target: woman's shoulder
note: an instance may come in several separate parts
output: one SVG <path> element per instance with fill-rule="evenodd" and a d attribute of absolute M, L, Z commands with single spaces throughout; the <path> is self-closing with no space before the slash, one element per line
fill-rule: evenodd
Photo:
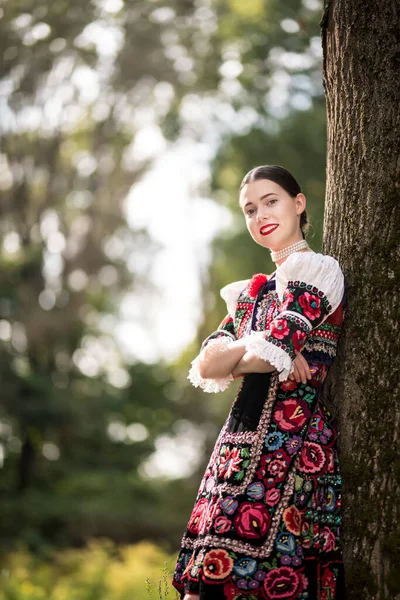
<path fill-rule="evenodd" d="M 220 295 L 225 301 L 227 306 L 228 312 L 232 318 L 235 318 L 236 306 L 237 301 L 240 295 L 247 287 L 251 280 L 250 278 L 245 280 L 241 280 L 229 283 L 220 290 Z"/>
<path fill-rule="evenodd" d="M 282 299 L 283 293 L 289 282 L 298 282 L 298 285 L 315 288 L 328 298 L 330 304 L 337 306 L 340 302 L 343 296 L 344 290 L 344 274 L 337 259 L 330 255 L 309 251 L 311 252 L 296 252 L 291 254 L 276 270 L 276 288 L 279 298 Z"/>

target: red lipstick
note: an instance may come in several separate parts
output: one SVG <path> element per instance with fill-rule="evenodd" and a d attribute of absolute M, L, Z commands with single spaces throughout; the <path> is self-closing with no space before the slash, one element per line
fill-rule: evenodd
<path fill-rule="evenodd" d="M 260 228 L 260 234 L 264 236 L 268 235 L 274 231 L 279 226 L 276 224 L 268 224 L 270 225 L 266 225 Z"/>

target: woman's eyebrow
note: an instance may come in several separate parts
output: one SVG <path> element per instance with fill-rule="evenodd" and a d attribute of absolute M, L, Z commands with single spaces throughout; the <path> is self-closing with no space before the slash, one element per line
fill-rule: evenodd
<path fill-rule="evenodd" d="M 273 195 L 277 195 L 274 193 L 267 193 L 260 197 L 260 201 L 267 197 Z M 241 208 L 245 209 L 248 205 L 253 204 L 253 202 L 248 202 Z"/>

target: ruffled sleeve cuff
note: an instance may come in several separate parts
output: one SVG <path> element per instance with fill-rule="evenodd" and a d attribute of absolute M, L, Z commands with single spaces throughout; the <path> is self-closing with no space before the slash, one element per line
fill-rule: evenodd
<path fill-rule="evenodd" d="M 192 367 L 189 371 L 188 378 L 194 387 L 198 387 L 202 388 L 204 392 L 211 393 L 218 393 L 226 390 L 234 378 L 231 374 L 227 378 L 206 379 L 201 377 L 199 366 L 202 359 L 205 347 L 191 363 Z M 207 348 L 218 345 L 226 345 L 232 342 L 232 336 L 224 336 L 215 339 L 211 339 L 207 344 Z"/>
<path fill-rule="evenodd" d="M 269 334 L 269 330 L 261 332 L 252 332 L 248 337 L 246 344 L 246 350 L 254 354 L 263 360 L 267 361 L 275 367 L 279 373 L 279 381 L 286 381 L 291 373 L 294 371 L 293 362 L 287 352 L 269 340 L 265 339 L 265 336 Z"/>

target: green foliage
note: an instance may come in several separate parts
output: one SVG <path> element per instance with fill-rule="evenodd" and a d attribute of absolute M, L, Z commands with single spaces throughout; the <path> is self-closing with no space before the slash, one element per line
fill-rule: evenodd
<path fill-rule="evenodd" d="M 202 340 L 213 330 L 227 311 L 222 301 L 216 299 L 219 288 L 229 282 L 272 270 L 272 264 L 249 237 L 237 207 L 237 189 L 245 172 L 259 163 L 281 163 L 296 174 L 305 192 L 316 235 L 310 241 L 315 250 L 320 246 L 324 184 L 325 119 L 320 80 L 320 57 L 315 50 L 319 13 L 298 0 L 183 2 L 179 0 L 158 1 L 92 2 L 83 8 L 76 0 L 8 2 L 1 4 L 0 51 L 3 57 L 0 80 L 3 86 L 2 143 L 0 158 L 0 373 L 2 388 L 0 411 L 0 448 L 5 454 L 0 484 L 1 546 L 4 553 L 21 541 L 36 553 L 51 545 L 58 547 L 81 546 L 90 538 L 105 536 L 125 544 L 143 539 L 168 540 L 170 549 L 177 546 L 198 486 L 198 480 L 230 403 L 233 389 L 216 400 L 187 385 L 187 369 Z M 234 225 L 214 240 L 209 278 L 204 294 L 204 318 L 196 338 L 174 365 L 143 365 L 123 353 L 116 340 L 121 304 L 131 294 L 142 303 L 137 319 L 147 323 L 150 337 L 153 323 L 146 311 L 146 295 L 153 291 L 147 277 L 158 246 L 145 230 L 132 230 L 127 223 L 125 201 L 130 188 L 151 167 L 150 159 L 135 157 L 135 140 L 142 123 L 149 122 L 169 140 L 198 139 L 215 149 L 209 188 L 204 192 L 231 212 Z M 143 467 L 162 436 L 174 438 L 178 421 L 201 424 L 206 432 L 203 458 L 192 476 L 176 482 L 143 474 Z M 100 574 L 84 598 L 106 593 Z M 8 598 L 35 598 L 35 589 L 10 591 Z M 186 109 L 188 100 L 204 109 L 203 121 Z M 82 598 L 71 587 L 68 598 Z M 287 90 L 282 92 L 278 84 L 285 79 Z M 99 565 L 107 552 L 99 549 Z M 31 557 L 23 554 L 31 572 Z M 299 111 L 299 98 L 306 102 Z"/>
<path fill-rule="evenodd" d="M 89 542 L 86 548 L 47 553 L 37 557 L 23 549 L 9 554 L 3 564 L 0 579 L 0 600 L 128 600 L 169 599 L 174 600 L 179 596 L 170 583 L 175 557 L 168 554 L 161 548 L 149 542 L 142 542 L 136 545 L 118 547 L 109 540 L 101 539 Z"/>

